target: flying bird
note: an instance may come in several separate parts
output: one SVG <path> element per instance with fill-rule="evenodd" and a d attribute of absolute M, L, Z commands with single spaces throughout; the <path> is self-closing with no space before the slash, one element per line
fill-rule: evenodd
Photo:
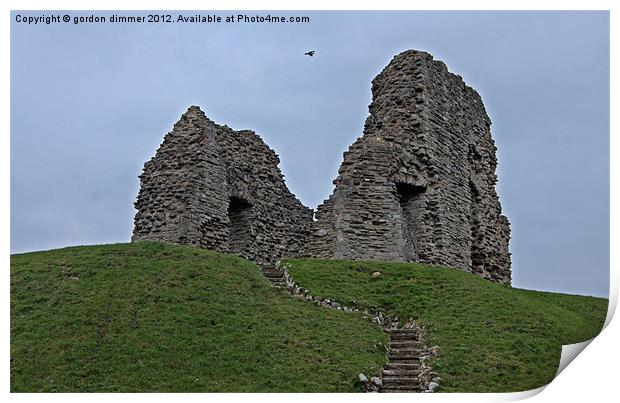
<path fill-rule="evenodd" d="M 303 54 L 311 57 L 315 56 L 314 55 L 315 51 L 313 50 L 305 53 Z"/>

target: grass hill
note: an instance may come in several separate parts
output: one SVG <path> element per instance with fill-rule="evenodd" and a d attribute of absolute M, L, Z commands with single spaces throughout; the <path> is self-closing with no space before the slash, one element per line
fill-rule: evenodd
<path fill-rule="evenodd" d="M 238 257 L 190 247 L 150 242 L 68 248 L 11 256 L 11 392 L 218 392 L 358 392 L 357 374 L 376 374 L 385 361 L 386 334 L 377 326 L 357 314 L 348 314 L 295 299 L 271 286 L 253 263 Z M 561 345 L 582 341 L 597 335 L 605 319 L 607 299 L 520 290 L 494 283 L 460 271 L 415 264 L 303 259 L 287 260 L 293 278 L 313 295 L 331 297 L 342 304 L 384 310 L 392 316 L 417 318 L 425 327 L 430 344 L 441 347 L 433 365 L 443 380 L 441 391 L 514 391 L 534 388 L 549 382 L 557 370 Z"/>
<path fill-rule="evenodd" d="M 439 345 L 439 354 L 431 364 L 443 379 L 441 391 L 484 392 L 524 391 L 542 386 L 551 381 L 557 370 L 561 352 L 561 345 L 579 342 L 595 337 L 601 329 L 606 316 L 608 302 L 606 299 L 518 289 L 484 280 L 472 274 L 456 270 L 418 264 L 305 259 L 293 259 L 285 262 L 290 266 L 289 271 L 299 286 L 306 288 L 313 295 L 332 298 L 342 304 L 375 310 L 382 309 L 391 316 L 415 319 L 425 327 L 429 346 Z M 373 277 L 372 272 L 381 272 L 379 276 Z"/>
<path fill-rule="evenodd" d="M 359 372 L 372 373 L 379 370 L 385 359 L 383 350 L 388 338 L 378 327 L 358 316 L 326 309 L 295 299 L 272 287 L 254 264 L 241 258 L 195 248 L 154 243 L 137 243 L 69 248 L 11 256 L 11 392 L 147 392 L 251 392 L 318 391 L 347 392 L 360 391 L 355 384 Z"/>

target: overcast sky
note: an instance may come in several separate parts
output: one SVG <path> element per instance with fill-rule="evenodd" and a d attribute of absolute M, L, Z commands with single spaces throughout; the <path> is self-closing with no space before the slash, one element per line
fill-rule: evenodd
<path fill-rule="evenodd" d="M 306 205 L 314 208 L 330 195 L 343 152 L 361 134 L 371 98 L 370 82 L 397 53 L 410 48 L 429 51 L 480 93 L 493 122 L 492 130 L 498 149 L 498 189 L 504 210 L 512 224 L 513 286 L 607 297 L 609 281 L 609 14 L 603 12 L 294 12 L 270 14 L 311 17 L 311 23 L 287 24 L 72 24 L 30 25 L 15 22 L 16 15 L 39 16 L 38 12 L 12 12 L 11 41 L 11 249 L 12 253 L 76 245 L 129 242 L 142 163 L 151 158 L 165 135 L 189 105 L 199 105 L 211 119 L 236 129 L 254 129 L 279 155 L 289 189 Z M 311 49 L 318 51 L 313 59 L 302 54 Z M 131 12 L 124 15 L 145 15 L 149 12 Z"/>

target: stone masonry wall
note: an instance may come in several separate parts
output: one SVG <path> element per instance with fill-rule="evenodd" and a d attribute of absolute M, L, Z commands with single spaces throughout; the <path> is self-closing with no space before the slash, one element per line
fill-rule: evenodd
<path fill-rule="evenodd" d="M 191 106 L 167 135 L 154 157 L 144 165 L 144 172 L 140 175 L 141 187 L 135 206 L 137 210 L 132 241 L 152 240 L 191 245 L 239 254 L 252 259 L 261 265 L 270 265 L 281 256 L 298 256 L 301 252 L 311 224 L 312 210 L 303 206 L 287 188 L 278 166 L 279 158 L 253 131 L 234 131 L 228 127 L 218 125 L 208 119 L 198 107 Z"/>
<path fill-rule="evenodd" d="M 428 53 L 411 50 L 398 54 L 372 82 L 373 98 L 362 136 L 345 151 L 333 194 L 317 209 L 314 222 L 311 210 L 303 206 L 287 188 L 279 169 L 277 156 L 252 130 L 236 131 L 210 121 L 198 107 L 190 107 L 167 135 L 155 156 L 145 164 L 137 202 L 133 240 L 152 240 L 193 245 L 243 255 L 264 266 L 272 265 L 278 258 L 303 256 L 335 258 L 420 262 L 462 269 L 494 281 L 510 283 L 509 222 L 503 215 L 496 190 L 496 148 L 490 132 L 491 123 L 479 94 Z"/>
<path fill-rule="evenodd" d="M 325 258 L 411 261 L 443 265 L 469 271 L 495 281 L 510 283 L 509 224 L 501 209 L 495 186 L 497 181 L 495 147 L 490 131 L 491 124 L 479 95 L 462 81 L 461 77 L 448 72 L 444 62 L 434 60 L 429 53 L 414 51 L 406 51 L 396 56 L 372 82 L 373 99 L 363 134 L 345 153 L 333 194 L 318 208 L 314 225 L 306 250 L 306 255 Z"/>

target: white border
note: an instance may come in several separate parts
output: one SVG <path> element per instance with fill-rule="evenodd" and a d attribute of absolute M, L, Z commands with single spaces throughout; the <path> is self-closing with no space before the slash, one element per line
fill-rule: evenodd
<path fill-rule="evenodd" d="M 567 402 L 587 400 L 600 402 L 615 401 L 618 395 L 616 388 L 619 351 L 616 340 L 620 340 L 617 323 L 610 323 L 617 304 L 618 286 L 618 219 L 614 207 L 618 205 L 617 185 L 618 179 L 618 164 L 613 160 L 618 150 L 618 79 L 618 2 L 610 0 L 577 1 L 573 0 L 515 0 L 492 1 L 488 0 L 402 1 L 384 0 L 380 1 L 360 0 L 348 4 L 342 1 L 328 0 L 300 1 L 292 2 L 268 0 L 259 3 L 248 0 L 243 1 L 213 2 L 190 0 L 123 1 L 119 0 L 86 3 L 75 0 L 41 1 L 27 1 L 6 0 L 1 3 L 5 11 L 1 22 L 3 39 L 0 44 L 4 56 L 2 66 L 2 81 L 4 90 L 0 119 L 4 134 L 1 138 L 2 189 L 10 190 L 10 90 L 10 62 L 9 57 L 10 37 L 10 24 L 9 11 L 13 9 L 30 10 L 61 9 L 72 10 L 94 9 L 103 10 L 161 10 L 339 10 L 354 9 L 379 10 L 610 10 L 611 30 L 611 101 L 610 143 L 611 181 L 610 260 L 611 264 L 610 305 L 605 330 L 586 348 L 587 353 L 581 355 L 548 386 L 532 391 L 508 394 L 456 394 L 390 395 L 392 401 L 419 400 L 478 402 L 493 401 L 512 401 L 533 396 L 531 400 L 540 402 L 559 401 Z M 323 399 L 354 402 L 360 400 L 386 400 L 388 395 L 300 394 L 246 394 L 242 395 L 218 394 L 184 394 L 180 395 L 160 394 L 92 394 L 86 395 L 48 394 L 44 395 L 14 394 L 7 397 L 16 401 L 44 400 L 59 401 L 81 401 L 87 399 L 94 402 L 122 400 L 166 401 L 172 397 L 189 401 L 226 401 L 239 398 L 247 398 L 263 401 L 289 401 L 293 399 L 307 402 Z M 6 251 L 6 274 L 1 284 L 4 301 L 2 320 L 6 327 L 2 335 L 5 364 L 2 369 L 4 383 L 2 392 L 6 396 L 9 392 L 9 361 L 10 350 L 9 329 L 9 281 L 10 205 L 7 191 L 2 199 L 1 239 Z"/>

